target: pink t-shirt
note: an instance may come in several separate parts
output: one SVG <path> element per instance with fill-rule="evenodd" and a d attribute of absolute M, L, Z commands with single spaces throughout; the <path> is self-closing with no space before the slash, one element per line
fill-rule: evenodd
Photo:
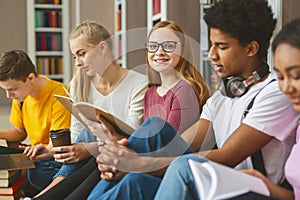
<path fill-rule="evenodd" d="M 150 117 L 156 116 L 161 118 L 169 123 L 180 133 L 181 133 L 193 124 L 198 120 L 200 115 L 199 104 L 197 97 L 194 92 L 191 86 L 184 80 L 181 80 L 163 96 L 160 96 L 157 92 L 157 87 L 155 86 L 148 88 L 144 98 L 144 120 Z"/>
<path fill-rule="evenodd" d="M 295 195 L 295 200 L 300 200 L 300 172 L 299 168 L 300 162 L 300 144 L 299 140 L 300 136 L 300 125 L 299 125 L 297 130 L 296 139 L 296 143 L 293 147 L 289 157 L 286 163 L 285 169 L 285 173 L 286 177 L 289 182 L 293 187 Z"/>

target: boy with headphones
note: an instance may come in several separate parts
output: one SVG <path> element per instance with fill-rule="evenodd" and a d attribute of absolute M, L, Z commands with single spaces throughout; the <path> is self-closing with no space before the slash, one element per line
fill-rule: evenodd
<path fill-rule="evenodd" d="M 274 72 L 269 73 L 269 68 L 265 61 L 271 37 L 276 24 L 271 9 L 264 0 L 223 0 L 208 9 L 204 18 L 210 29 L 210 37 L 211 45 L 209 56 L 215 70 L 222 79 L 221 87 L 207 102 L 198 123 L 198 134 L 203 135 L 210 124 L 212 128 L 218 149 L 196 153 L 206 158 L 237 169 L 254 168 L 250 156 L 261 149 L 263 159 L 261 161 L 265 168 L 266 176 L 276 183 L 281 183 L 284 179 L 284 164 L 294 142 L 294 136 L 297 123 L 297 116 L 288 100 L 279 90 Z M 191 155 L 183 156 L 172 163 L 169 167 L 158 190 L 156 199 L 187 199 L 198 196 L 196 187 L 187 159 L 193 159 L 203 163 L 206 159 Z M 251 110 L 247 110 L 252 102 Z M 170 187 L 167 182 L 173 182 Z M 253 200 L 259 197 L 252 197 Z"/>
<path fill-rule="evenodd" d="M 145 156 L 133 153 L 126 145 L 126 141 L 122 140 L 117 143 L 107 143 L 101 147 L 101 153 L 98 157 L 98 166 L 107 181 L 117 179 L 119 171 L 128 172 L 137 171 L 145 173 L 129 173 L 106 195 L 109 197 L 129 199 L 136 195 L 143 199 L 172 199 L 197 199 L 198 194 L 192 173 L 188 163 L 189 158 L 203 163 L 208 159 L 238 169 L 254 168 L 250 156 L 262 148 L 263 162 L 267 176 L 275 183 L 281 183 L 284 178 L 284 164 L 295 141 L 294 135 L 297 124 L 296 119 L 297 115 L 289 101 L 279 90 L 275 74 L 270 72 L 265 60 L 271 37 L 276 24 L 271 8 L 267 4 L 265 0 L 221 0 L 208 9 L 204 18 L 210 30 L 211 47 L 209 53 L 209 57 L 217 74 L 223 79 L 223 84 L 220 90 L 215 92 L 208 100 L 204 107 L 199 121 L 183 133 L 181 138 L 167 123 L 155 118 L 140 131 L 141 137 L 151 134 L 162 149 L 158 151 L 150 152 Z M 163 146 L 164 138 L 170 138 L 172 135 L 174 139 L 172 141 Z M 181 152 L 186 154 L 173 161 Z M 211 149 L 215 144 L 219 148 Z M 134 135 L 138 137 L 138 130 Z M 165 169 L 170 165 L 165 174 Z M 131 191 L 126 193 L 120 191 Z M 192 149 L 195 153 L 191 153 Z"/>

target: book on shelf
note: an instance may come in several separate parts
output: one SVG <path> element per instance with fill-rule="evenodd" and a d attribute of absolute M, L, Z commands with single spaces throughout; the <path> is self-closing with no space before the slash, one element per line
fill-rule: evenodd
<path fill-rule="evenodd" d="M 24 181 L 25 178 L 22 174 L 19 179 L 12 185 L 8 187 L 0 187 L 0 195 L 9 195 L 16 194 L 21 187 Z M 0 198 L 1 200 L 1 196 Z"/>
<path fill-rule="evenodd" d="M 159 14 L 161 11 L 161 0 L 153 0 L 153 15 Z"/>
<path fill-rule="evenodd" d="M 83 114 L 84 116 L 90 120 L 94 121 L 98 121 L 96 116 L 99 114 L 105 119 L 115 128 L 118 133 L 126 136 L 130 135 L 134 132 L 134 128 L 133 128 L 129 125 L 123 121 L 113 115 L 107 111 L 101 108 L 97 107 L 96 106 L 86 102 L 82 102 L 74 103 L 74 101 L 69 97 L 57 95 L 54 95 L 67 110 L 83 124 L 87 127 L 83 121 L 81 119 L 79 115 L 79 112 Z"/>
<path fill-rule="evenodd" d="M 57 12 L 53 10 L 54 11 L 49 11 L 49 23 L 50 27 L 57 27 Z"/>
<path fill-rule="evenodd" d="M 11 176 L 7 178 L 0 178 L 0 187 L 8 187 L 14 184 L 21 176 L 21 170 L 12 170 L 17 173 L 15 173 Z"/>
<path fill-rule="evenodd" d="M 209 161 L 201 163 L 191 159 L 188 161 L 191 168 L 195 181 L 196 186 L 200 199 L 211 200 L 226 199 L 239 196 L 250 192 L 269 197 L 270 193 L 267 187 L 262 180 L 258 178 L 239 171 L 235 169 L 222 165 L 212 161 Z"/>
<path fill-rule="evenodd" d="M 120 31 L 122 27 L 121 26 L 121 8 L 119 8 L 116 13 L 117 16 L 116 17 L 117 21 L 116 26 L 118 27 L 116 27 L 118 31 Z"/>

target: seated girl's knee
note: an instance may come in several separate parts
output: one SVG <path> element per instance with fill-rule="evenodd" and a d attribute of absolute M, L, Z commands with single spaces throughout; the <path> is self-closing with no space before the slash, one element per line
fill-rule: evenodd
<path fill-rule="evenodd" d="M 132 183 L 136 184 L 137 183 L 141 181 L 144 181 L 149 175 L 137 172 L 133 172 L 126 174 L 124 178 L 122 180 L 123 182 Z"/>
<path fill-rule="evenodd" d="M 185 168 L 190 165 L 189 164 L 188 160 L 192 159 L 193 160 L 200 162 L 206 162 L 207 160 L 207 159 L 200 156 L 198 156 L 194 154 L 186 154 L 184 155 L 183 155 L 172 161 L 172 162 L 169 168 L 171 167 L 180 168 Z"/>

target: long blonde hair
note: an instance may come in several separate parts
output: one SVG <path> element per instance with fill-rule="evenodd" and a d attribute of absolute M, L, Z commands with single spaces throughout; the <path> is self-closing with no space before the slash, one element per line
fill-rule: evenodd
<path fill-rule="evenodd" d="M 154 26 L 150 31 L 148 35 L 148 40 L 153 31 L 159 28 L 167 28 L 171 30 L 175 33 L 180 40 L 183 47 L 180 59 L 176 67 L 175 68 L 179 73 L 182 78 L 188 82 L 193 89 L 197 97 L 199 102 L 200 109 L 202 112 L 202 107 L 210 96 L 209 88 L 207 84 L 199 72 L 199 70 L 195 67 L 194 62 L 194 57 L 192 49 L 187 36 L 183 30 L 176 22 L 172 21 L 161 21 L 154 25 Z M 159 73 L 151 68 L 148 60 L 146 55 L 147 72 L 149 84 L 150 86 L 155 85 L 161 85 L 161 79 Z"/>
<path fill-rule="evenodd" d="M 108 46 L 111 51 L 111 55 L 113 55 L 112 50 L 113 52 L 113 46 L 111 38 L 109 32 L 102 26 L 96 22 L 94 21 L 84 21 L 70 32 L 69 39 L 69 41 L 73 39 L 80 38 L 80 40 L 88 45 L 92 46 L 96 46 L 98 44 L 102 41 L 105 41 L 108 45 Z M 72 83 L 74 87 L 74 91 L 73 97 L 75 101 L 80 102 L 78 101 L 83 101 L 87 102 L 88 100 L 91 82 L 91 77 L 90 77 L 78 67 L 74 67 L 73 77 L 72 79 Z"/>

